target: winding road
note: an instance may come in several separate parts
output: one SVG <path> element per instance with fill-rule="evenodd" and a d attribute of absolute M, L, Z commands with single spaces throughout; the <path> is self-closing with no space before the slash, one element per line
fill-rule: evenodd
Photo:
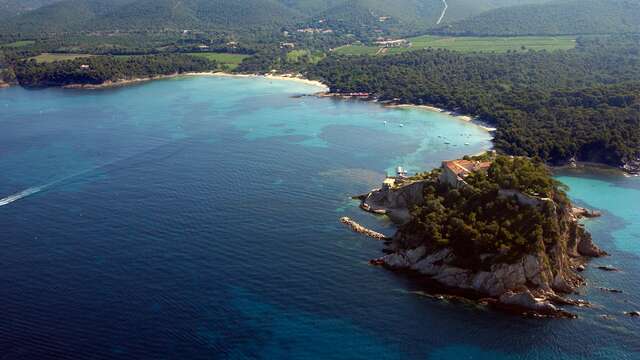
<path fill-rule="evenodd" d="M 445 16 L 446 12 L 448 8 L 448 4 L 447 4 L 446 0 L 442 0 L 444 5 L 444 8 L 436 24 L 439 25 L 441 23 Z"/>

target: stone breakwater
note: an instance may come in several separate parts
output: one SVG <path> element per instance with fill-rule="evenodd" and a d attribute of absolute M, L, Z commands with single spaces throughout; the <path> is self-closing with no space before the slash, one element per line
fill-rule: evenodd
<path fill-rule="evenodd" d="M 378 240 L 389 240 L 389 238 L 385 235 L 366 228 L 348 217 L 341 217 L 340 222 L 348 226 L 353 231 Z"/>

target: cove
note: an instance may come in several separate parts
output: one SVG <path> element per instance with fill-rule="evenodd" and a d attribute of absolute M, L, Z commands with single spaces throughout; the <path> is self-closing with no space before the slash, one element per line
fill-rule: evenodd
<path fill-rule="evenodd" d="M 319 89 L 300 83 L 262 79 L 192 77 L 158 81 L 123 88 L 92 91 L 52 89 L 29 91 L 18 88 L 0 89 L 0 210 L 1 242 L 0 303 L 4 317 L 0 325 L 0 338 L 6 358 L 72 359 L 79 358 L 181 358 L 186 359 L 237 358 L 420 358 L 529 359 L 560 358 L 633 359 L 639 349 L 637 320 L 620 316 L 604 322 L 600 313 L 620 313 L 639 303 L 637 254 L 630 220 L 640 207 L 627 196 L 637 189 L 633 178 L 615 186 L 617 201 L 607 201 L 599 192 L 618 180 L 577 176 L 559 177 L 571 185 L 571 197 L 604 211 L 605 216 L 588 224 L 597 242 L 614 256 L 597 261 L 614 264 L 625 270 L 619 274 L 601 273 L 589 266 L 587 290 L 602 307 L 582 310 L 576 321 L 538 321 L 420 297 L 421 288 L 409 279 L 367 265 L 367 260 L 380 255 L 381 244 L 348 231 L 337 220 L 346 215 L 389 235 L 394 229 L 385 219 L 362 213 L 347 196 L 368 191 L 399 164 L 413 172 L 432 168 L 445 160 L 490 149 L 490 135 L 476 126 L 442 114 L 410 109 L 386 109 L 376 104 L 305 97 Z M 598 292 L 597 285 L 625 289 L 619 296 Z"/>

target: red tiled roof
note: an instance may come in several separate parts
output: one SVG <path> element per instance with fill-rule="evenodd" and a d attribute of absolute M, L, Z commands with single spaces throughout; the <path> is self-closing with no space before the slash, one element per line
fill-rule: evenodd
<path fill-rule="evenodd" d="M 491 165 L 491 162 L 484 162 L 465 160 L 453 160 L 443 162 L 443 166 L 447 168 L 454 173 L 459 176 L 463 176 L 467 175 L 472 172 L 488 169 Z"/>

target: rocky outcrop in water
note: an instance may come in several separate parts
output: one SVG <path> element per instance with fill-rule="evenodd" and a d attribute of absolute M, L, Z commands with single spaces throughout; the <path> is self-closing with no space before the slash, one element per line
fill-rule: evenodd
<path fill-rule="evenodd" d="M 348 217 L 341 217 L 340 222 L 350 227 L 353 231 L 375 239 L 380 240 L 388 240 L 389 238 L 385 235 L 366 228 Z"/>
<path fill-rule="evenodd" d="M 586 282 L 579 274 L 588 258 L 607 255 L 594 244 L 591 236 L 579 222 L 580 218 L 599 217 L 599 213 L 582 208 L 575 208 L 568 204 L 547 199 L 531 206 L 545 206 L 544 202 L 553 202 L 549 207 L 557 217 L 556 222 L 559 233 L 554 240 L 540 239 L 531 250 L 516 257 L 507 257 L 499 251 L 480 254 L 476 262 L 482 266 L 470 266 L 468 259 L 463 258 L 451 247 L 435 244 L 425 240 L 425 234 L 408 225 L 412 222 L 411 210 L 425 205 L 423 192 L 430 181 L 408 181 L 405 185 L 393 188 L 385 187 L 360 197 L 363 210 L 388 215 L 399 225 L 398 231 L 387 244 L 386 255 L 370 262 L 394 270 L 409 270 L 433 281 L 454 293 L 460 291 L 478 299 L 489 297 L 496 304 L 507 309 L 547 316 L 574 317 L 559 306 L 568 305 L 587 306 L 588 302 L 566 298 L 567 294 L 573 293 Z M 510 197 L 505 191 L 496 197 Z"/>

